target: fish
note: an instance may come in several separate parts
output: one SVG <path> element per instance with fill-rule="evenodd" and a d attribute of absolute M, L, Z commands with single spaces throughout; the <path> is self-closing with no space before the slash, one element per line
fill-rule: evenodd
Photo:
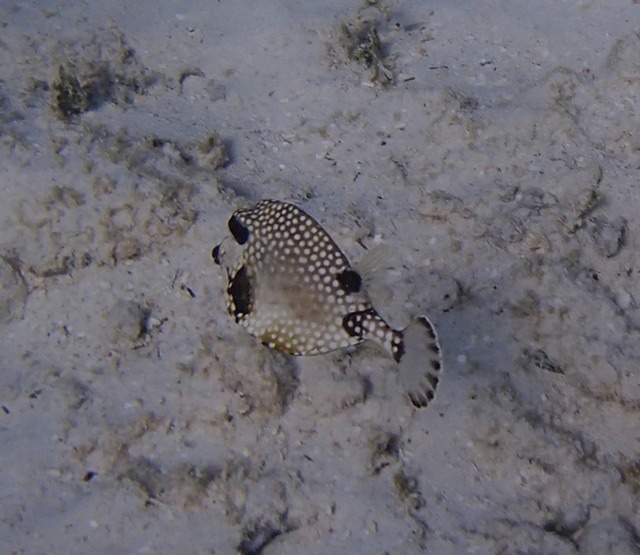
<path fill-rule="evenodd" d="M 353 266 L 325 229 L 311 216 L 294 204 L 266 198 L 249 209 L 236 209 L 227 222 L 229 234 L 212 251 L 213 260 L 220 267 L 226 280 L 226 301 L 228 312 L 241 327 L 269 348 L 296 356 L 319 355 L 368 341 L 381 346 L 396 362 L 405 393 L 412 406 L 418 409 L 425 408 L 435 397 L 443 366 L 442 352 L 435 327 L 426 316 L 418 316 L 403 330 L 393 329 L 377 312 L 367 291 L 367 281 L 357 266 Z"/>

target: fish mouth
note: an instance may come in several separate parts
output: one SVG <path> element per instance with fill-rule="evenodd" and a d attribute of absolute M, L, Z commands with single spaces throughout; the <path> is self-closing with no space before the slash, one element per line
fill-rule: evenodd
<path fill-rule="evenodd" d="M 215 263 L 215 264 L 219 265 L 221 264 L 220 257 L 220 243 L 213 248 L 212 253 L 212 257 Z"/>

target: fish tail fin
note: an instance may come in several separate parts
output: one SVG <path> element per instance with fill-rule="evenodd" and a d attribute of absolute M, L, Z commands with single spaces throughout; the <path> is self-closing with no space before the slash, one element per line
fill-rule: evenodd
<path fill-rule="evenodd" d="M 394 357 L 397 361 L 401 380 L 407 396 L 412 405 L 418 409 L 424 408 L 434 399 L 436 390 L 438 386 L 443 367 L 442 358 L 442 353 L 435 328 L 426 316 L 419 316 L 402 331 L 394 332 L 402 338 L 399 347 L 394 353 Z"/>

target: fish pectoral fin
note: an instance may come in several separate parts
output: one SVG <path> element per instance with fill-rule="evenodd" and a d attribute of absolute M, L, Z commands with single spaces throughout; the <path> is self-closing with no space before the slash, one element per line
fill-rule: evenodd
<path fill-rule="evenodd" d="M 435 397 L 435 393 L 439 383 L 443 367 L 442 360 L 442 353 L 435 329 L 426 316 L 419 316 L 402 332 L 402 347 L 398 362 L 399 374 L 406 394 L 413 406 L 418 409 L 425 408 Z"/>
<path fill-rule="evenodd" d="M 375 287 L 379 282 L 384 281 L 384 275 L 386 271 L 392 267 L 392 252 L 390 247 L 385 244 L 380 244 L 367 251 L 354 266 L 354 270 L 360 274 L 363 284 L 363 288 L 367 290 L 373 286 Z"/>

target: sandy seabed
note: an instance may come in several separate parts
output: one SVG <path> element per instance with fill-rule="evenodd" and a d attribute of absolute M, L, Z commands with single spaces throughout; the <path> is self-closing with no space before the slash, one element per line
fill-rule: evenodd
<path fill-rule="evenodd" d="M 2 2 L 0 15 L 0 553 L 7 554 L 486 554 L 640 554 L 640 244 L 637 220 L 640 203 L 640 5 L 632 0 L 554 1 L 248 1 L 114 2 Z M 262 347 L 234 323 L 225 310 L 224 282 L 210 258 L 211 249 L 225 234 L 229 214 L 266 197 L 294 202 L 319 220 L 353 261 L 378 244 L 388 246 L 390 268 L 370 289 L 377 309 L 398 328 L 426 310 L 438 328 L 447 366 L 435 401 L 425 411 L 414 411 L 402 395 L 393 362 L 367 345 L 310 358 L 291 358 Z"/>

